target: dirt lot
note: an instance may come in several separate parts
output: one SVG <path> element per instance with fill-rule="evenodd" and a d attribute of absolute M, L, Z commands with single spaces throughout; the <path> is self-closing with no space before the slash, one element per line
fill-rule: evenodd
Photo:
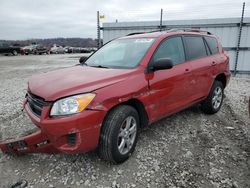
<path fill-rule="evenodd" d="M 28 181 L 30 187 L 147 187 L 217 187 L 240 188 L 250 187 L 250 121 L 247 110 L 247 100 L 250 94 L 250 77 L 234 77 L 225 92 L 226 98 L 220 112 L 214 115 L 204 115 L 197 106 L 190 108 L 158 122 L 141 131 L 136 150 L 129 160 L 120 165 L 113 165 L 100 160 L 94 152 L 74 155 L 59 155 L 31 154 L 20 156 L 11 156 L 0 153 L 0 187 L 9 187 L 21 178 Z M 0 139 L 17 136 L 35 127 L 21 110 L 23 100 L 26 90 L 28 77 L 34 74 L 74 65 L 78 62 L 77 55 L 45 55 L 41 56 L 22 56 L 10 57 L 0 56 L 0 133 Z"/>

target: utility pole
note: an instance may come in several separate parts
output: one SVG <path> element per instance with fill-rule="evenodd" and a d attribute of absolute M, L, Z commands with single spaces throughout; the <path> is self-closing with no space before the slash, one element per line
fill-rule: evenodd
<path fill-rule="evenodd" d="M 163 13 L 163 9 L 161 9 L 160 20 L 160 32 L 162 29 L 162 19 Z"/>
<path fill-rule="evenodd" d="M 100 18 L 99 11 L 97 11 L 97 47 L 100 48 L 101 46 L 100 32 Z"/>
<path fill-rule="evenodd" d="M 235 62 L 234 71 L 234 76 L 235 76 L 237 72 L 237 68 L 239 53 L 240 44 L 241 40 L 242 29 L 244 16 L 245 7 L 245 3 L 244 1 L 242 9 L 242 13 L 240 22 L 239 27 L 239 32 L 237 45 L 236 52 Z"/>

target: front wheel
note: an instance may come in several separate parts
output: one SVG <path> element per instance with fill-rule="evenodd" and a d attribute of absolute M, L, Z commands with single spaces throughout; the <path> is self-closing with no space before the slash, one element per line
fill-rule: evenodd
<path fill-rule="evenodd" d="M 209 114 L 213 114 L 219 111 L 221 107 L 223 101 L 224 93 L 224 89 L 223 84 L 219 81 L 215 80 L 208 96 L 206 100 L 202 102 L 201 107 L 202 111 L 205 113 Z"/>
<path fill-rule="evenodd" d="M 133 152 L 135 148 L 137 140 L 138 135 L 139 121 L 139 117 L 137 111 L 133 107 L 126 105 L 120 105 L 112 110 L 106 117 L 102 126 L 98 150 L 100 157 L 108 161 L 117 163 L 121 163 L 128 159 Z"/>

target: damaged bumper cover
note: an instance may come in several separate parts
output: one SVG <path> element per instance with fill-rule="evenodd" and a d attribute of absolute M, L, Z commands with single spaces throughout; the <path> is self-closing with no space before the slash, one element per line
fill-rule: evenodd
<path fill-rule="evenodd" d="M 73 153 L 86 152 L 93 149 L 97 147 L 99 140 L 100 129 L 105 113 L 104 111 L 87 110 L 81 113 L 70 116 L 64 117 L 51 118 L 49 115 L 50 111 L 50 106 L 44 106 L 40 117 L 34 114 L 30 108 L 28 103 L 25 100 L 24 105 L 25 110 L 32 121 L 39 129 L 35 132 L 29 135 L 19 138 L 0 142 L 0 149 L 5 153 Z"/>
<path fill-rule="evenodd" d="M 19 138 L 15 140 L 11 140 L 5 141 L 0 143 L 0 149 L 5 153 L 54 153 L 58 152 L 56 148 L 54 148 L 45 135 L 44 135 L 40 130 L 36 132 L 26 136 Z"/>

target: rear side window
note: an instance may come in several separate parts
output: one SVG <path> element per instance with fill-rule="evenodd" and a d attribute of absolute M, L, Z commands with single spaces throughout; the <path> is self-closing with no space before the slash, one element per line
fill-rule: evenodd
<path fill-rule="evenodd" d="M 182 63 L 185 61 L 185 57 L 183 45 L 181 37 L 175 37 L 167 39 L 161 43 L 154 55 L 153 58 L 154 61 L 160 58 L 169 58 L 173 61 L 174 65 Z"/>
<path fill-rule="evenodd" d="M 211 37 L 205 37 L 205 39 L 208 45 L 211 52 L 211 54 L 217 54 L 219 51 L 217 42 L 215 38 Z"/>
<path fill-rule="evenodd" d="M 197 59 L 202 57 L 207 56 L 207 54 L 203 39 L 202 37 L 190 36 L 185 36 L 186 51 L 188 60 Z"/>

